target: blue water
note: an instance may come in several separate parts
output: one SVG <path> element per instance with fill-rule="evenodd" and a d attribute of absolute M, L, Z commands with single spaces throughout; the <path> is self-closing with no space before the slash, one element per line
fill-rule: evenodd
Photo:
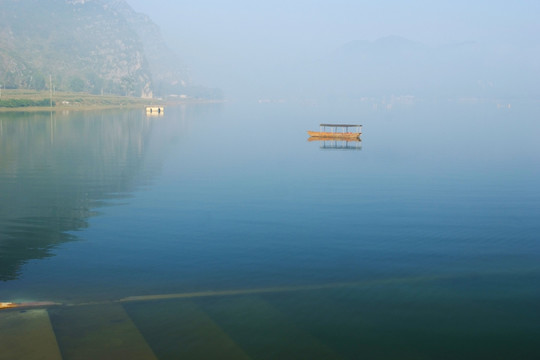
<path fill-rule="evenodd" d="M 201 357 L 193 347 L 197 340 L 175 337 L 186 315 L 177 309 L 194 307 L 215 323 L 251 358 L 538 358 L 540 330 L 540 181 L 539 104 L 517 102 L 503 106 L 493 101 L 470 103 L 445 101 L 408 103 L 372 101 L 358 103 L 292 104 L 214 104 L 167 107 L 164 116 L 147 118 L 141 110 L 31 114 L 0 114 L 0 301 L 56 301 L 68 304 L 115 300 L 130 296 L 235 290 L 282 289 L 268 292 L 167 301 L 132 303 L 123 305 L 159 358 Z M 328 122 L 364 124 L 360 143 L 346 144 L 354 149 L 332 149 L 334 143 L 308 142 L 306 131 Z"/>

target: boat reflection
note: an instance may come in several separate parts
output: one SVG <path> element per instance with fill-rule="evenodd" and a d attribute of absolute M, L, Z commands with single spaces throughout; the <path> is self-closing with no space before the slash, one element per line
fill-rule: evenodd
<path fill-rule="evenodd" d="M 320 143 L 320 149 L 325 150 L 358 150 L 356 151 L 362 150 L 361 139 L 357 138 L 353 139 L 339 139 L 332 137 L 309 137 L 308 140 L 310 142 L 315 142 L 315 141 Z"/>

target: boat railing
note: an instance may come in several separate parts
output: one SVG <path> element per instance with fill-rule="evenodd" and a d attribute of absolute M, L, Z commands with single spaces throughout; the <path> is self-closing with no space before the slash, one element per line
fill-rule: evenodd
<path fill-rule="evenodd" d="M 320 130 L 321 132 L 342 133 L 361 133 L 362 127 L 362 125 L 350 124 L 320 124 Z M 329 130 L 331 131 L 327 131 L 327 128 L 331 129 Z M 353 131 L 349 131 L 349 129 L 353 129 Z M 343 131 L 338 131 L 341 130 Z"/>

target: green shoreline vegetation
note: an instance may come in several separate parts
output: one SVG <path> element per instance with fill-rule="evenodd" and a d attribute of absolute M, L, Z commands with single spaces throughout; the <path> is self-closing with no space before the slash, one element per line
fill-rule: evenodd
<path fill-rule="evenodd" d="M 22 99 L 11 99 L 7 100 L 0 100 L 0 107 L 10 108 L 31 107 L 37 106 L 41 107 L 45 106 L 49 106 L 51 107 L 56 105 L 55 102 L 52 102 L 51 99 L 36 100 Z"/>
<path fill-rule="evenodd" d="M 152 99 L 131 97 L 114 95 L 94 95 L 85 93 L 65 92 L 56 92 L 52 94 L 52 102 L 50 91 L 20 90 L 8 90 L 2 89 L 0 96 L 0 112 L 25 111 L 30 111 L 87 110 L 113 108 L 136 107 L 140 107 L 152 105 L 164 105 L 171 102 L 159 99 Z M 176 100 L 174 103 L 184 103 L 201 102 L 201 100 L 191 99 L 184 99 L 180 101 Z"/>

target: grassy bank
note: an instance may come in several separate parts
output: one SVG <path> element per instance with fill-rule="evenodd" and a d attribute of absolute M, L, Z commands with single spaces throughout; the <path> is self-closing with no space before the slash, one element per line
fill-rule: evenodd
<path fill-rule="evenodd" d="M 132 107 L 142 107 L 148 105 L 164 105 L 164 101 L 153 99 L 147 99 L 128 97 L 109 95 L 95 95 L 82 93 L 60 92 L 55 92 L 52 97 L 53 105 L 52 110 L 83 110 L 107 108 Z M 2 89 L 0 99 L 0 111 L 36 111 L 51 110 L 50 103 L 51 94 L 47 91 L 15 90 L 8 90 Z"/>

